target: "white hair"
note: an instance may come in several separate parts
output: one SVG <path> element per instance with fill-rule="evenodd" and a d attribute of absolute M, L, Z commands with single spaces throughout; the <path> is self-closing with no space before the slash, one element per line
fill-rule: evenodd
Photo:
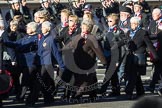
<path fill-rule="evenodd" d="M 131 23 L 134 22 L 139 24 L 141 20 L 139 17 L 132 17 L 130 20 Z"/>
<path fill-rule="evenodd" d="M 36 22 L 31 22 L 26 25 L 26 26 L 31 28 L 33 31 L 34 33 L 37 29 L 38 25 Z"/>
<path fill-rule="evenodd" d="M 157 14 L 161 15 L 161 10 L 159 8 L 155 8 L 154 10 L 153 8 L 152 14 L 155 13 L 159 13 Z"/>
<path fill-rule="evenodd" d="M 4 27 L 4 21 L 2 20 L 0 20 L 0 27 Z"/>
<path fill-rule="evenodd" d="M 48 29 L 50 30 L 52 26 L 52 23 L 48 21 L 46 21 L 42 23 L 42 26 L 46 28 L 50 28 Z"/>

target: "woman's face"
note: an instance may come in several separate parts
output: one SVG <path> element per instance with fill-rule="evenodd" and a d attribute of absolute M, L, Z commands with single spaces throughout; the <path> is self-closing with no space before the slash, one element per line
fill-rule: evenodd
<path fill-rule="evenodd" d="M 17 29 L 17 25 L 12 25 L 11 23 L 10 28 L 11 31 L 16 31 Z"/>
<path fill-rule="evenodd" d="M 83 17 L 84 20 L 90 20 L 90 16 L 89 18 L 87 14 L 84 14 Z"/>
<path fill-rule="evenodd" d="M 130 23 L 131 25 L 131 29 L 134 30 L 138 27 L 139 24 L 136 22 L 134 21 Z"/>
<path fill-rule="evenodd" d="M 112 18 L 109 17 L 107 20 L 108 26 L 111 27 L 115 25 L 116 25 L 116 21 Z"/>
<path fill-rule="evenodd" d="M 70 27 L 74 26 L 76 23 L 76 22 L 73 18 L 69 18 L 68 22 L 69 26 Z"/>
<path fill-rule="evenodd" d="M 28 25 L 26 28 L 26 33 L 28 34 L 32 34 L 33 32 L 32 27 L 31 29 Z"/>
<path fill-rule="evenodd" d="M 88 28 L 89 29 L 87 25 L 83 24 L 82 23 L 81 30 L 82 28 L 82 33 L 84 33 L 88 32 Z"/>
<path fill-rule="evenodd" d="M 49 32 L 49 28 L 48 28 L 45 26 L 43 24 L 41 29 L 43 34 L 45 34 Z"/>
<path fill-rule="evenodd" d="M 40 22 L 40 18 L 38 16 L 34 16 L 34 20 L 37 24 L 38 23 Z"/>

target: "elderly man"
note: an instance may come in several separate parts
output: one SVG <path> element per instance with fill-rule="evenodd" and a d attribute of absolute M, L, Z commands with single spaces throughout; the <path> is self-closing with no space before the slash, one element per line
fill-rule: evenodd
<path fill-rule="evenodd" d="M 159 32 L 162 31 L 158 29 L 158 28 L 162 21 L 161 16 L 161 10 L 159 8 L 155 8 L 152 13 L 152 17 L 153 19 L 150 24 L 149 29 L 150 39 L 152 40 L 154 47 L 158 48 L 158 46 L 157 42 L 158 38 L 157 33 L 159 36 Z M 155 84 L 158 83 L 159 78 L 160 80 L 160 75 L 161 73 L 160 68 L 158 64 L 159 63 L 154 63 L 155 69 L 154 69 L 155 71 L 153 75 L 152 81 L 150 83 L 149 87 L 146 89 L 152 92 L 153 93 L 155 88 Z"/>
<path fill-rule="evenodd" d="M 143 13 L 142 10 L 143 8 L 141 3 L 137 2 L 135 2 L 134 5 L 134 10 L 133 8 L 134 12 L 134 16 L 138 17 L 139 19 L 140 17 L 141 22 L 140 20 L 140 25 L 138 25 L 145 29 L 148 28 L 149 22 L 149 16 L 148 18 L 147 14 Z"/>
<path fill-rule="evenodd" d="M 156 27 L 160 24 L 162 15 L 161 14 L 161 10 L 159 8 L 155 8 L 154 10 L 153 8 L 152 15 L 152 19 L 153 19 L 150 23 L 148 29 L 148 31 L 150 35 L 150 37 L 153 43 L 156 42 L 156 35 L 158 32 L 158 28 Z"/>
<path fill-rule="evenodd" d="M 131 13 L 131 9 L 127 7 L 121 6 L 119 10 L 120 10 L 120 17 L 119 26 L 126 34 L 127 32 L 130 28 L 130 23 Z"/>

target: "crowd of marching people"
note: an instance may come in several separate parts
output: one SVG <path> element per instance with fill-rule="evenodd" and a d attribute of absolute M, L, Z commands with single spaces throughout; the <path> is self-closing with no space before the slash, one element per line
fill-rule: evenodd
<path fill-rule="evenodd" d="M 24 102 L 28 106 L 34 106 L 42 95 L 44 99 L 44 104 L 48 105 L 52 104 L 60 86 L 59 81 L 65 82 L 62 99 L 67 100 L 74 99 L 79 101 L 86 93 L 88 99 L 95 102 L 95 97 L 99 94 L 107 96 L 120 96 L 120 85 L 124 78 L 125 86 L 125 90 L 126 98 L 132 100 L 145 95 L 145 90 L 148 90 L 153 93 L 159 80 L 162 80 L 162 36 L 162 13 L 159 7 L 150 8 L 148 4 L 145 0 L 137 0 L 127 1 L 123 3 L 113 0 L 105 0 L 101 1 L 101 7 L 97 8 L 83 0 L 70 1 L 68 6 L 60 3 L 60 0 L 40 0 L 40 6 L 32 11 L 27 5 L 26 0 L 13 0 L 9 2 L 11 7 L 5 16 L 0 16 L 0 87 L 0 106 L 2 106 L 2 100 L 6 98 L 7 96 L 12 94 L 16 95 L 14 102 Z M 154 71 L 152 79 L 148 87 L 144 88 L 141 78 L 141 75 L 146 75 L 147 59 L 149 57 L 154 67 Z M 96 63 L 99 59 L 106 70 L 104 79 L 101 87 L 97 87 Z M 1 80 L 3 80 L 4 74 L 8 75 L 7 79 L 10 85 L 2 87 L 4 85 Z M 159 95 L 162 95 L 162 83 L 160 83 L 158 91 Z M 111 93 L 106 92 L 109 85 L 111 85 Z M 27 97 L 25 96 L 28 90 L 30 91 Z M 92 89 L 92 85 L 96 85 L 94 89 Z M 69 89 L 71 86 L 76 90 Z M 134 89 L 136 89 L 136 96 L 134 93 Z M 60 78 L 60 80 L 55 80 L 56 78 Z M 54 71 L 56 71 L 56 75 L 54 75 Z"/>

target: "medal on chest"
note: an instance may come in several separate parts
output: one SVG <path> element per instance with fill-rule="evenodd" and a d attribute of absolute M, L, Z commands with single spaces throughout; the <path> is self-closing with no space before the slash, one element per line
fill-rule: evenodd
<path fill-rule="evenodd" d="M 46 47 L 47 45 L 47 43 L 45 41 L 43 44 L 43 47 Z"/>

